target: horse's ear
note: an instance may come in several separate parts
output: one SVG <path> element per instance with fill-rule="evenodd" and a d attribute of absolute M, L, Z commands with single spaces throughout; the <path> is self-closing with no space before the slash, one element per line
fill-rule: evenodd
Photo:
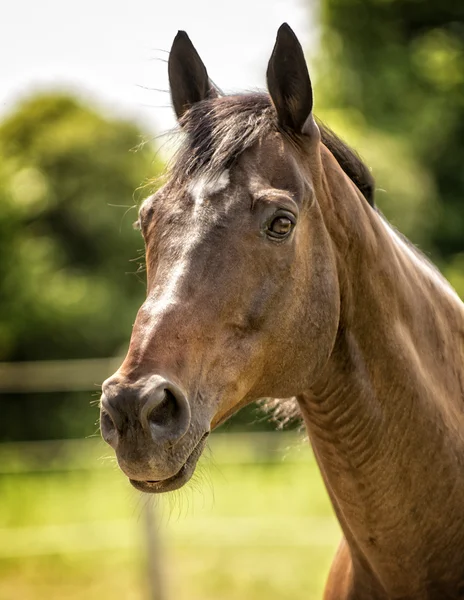
<path fill-rule="evenodd" d="M 202 100 L 215 97 L 218 95 L 217 91 L 211 83 L 208 77 L 207 71 L 200 57 L 185 31 L 179 31 L 175 38 L 170 52 L 168 64 L 168 70 L 171 96 L 174 109 L 178 119 L 195 103 Z"/>
<path fill-rule="evenodd" d="M 295 34 L 288 24 L 285 23 L 279 28 L 275 45 L 267 68 L 267 83 L 269 92 L 277 113 L 279 126 L 296 133 L 304 133 L 306 129 L 305 124 L 311 116 L 313 103 L 312 87 L 302 47 Z"/>

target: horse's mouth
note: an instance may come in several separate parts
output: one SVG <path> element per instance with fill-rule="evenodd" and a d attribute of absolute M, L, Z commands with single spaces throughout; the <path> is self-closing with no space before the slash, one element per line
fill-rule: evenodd
<path fill-rule="evenodd" d="M 209 432 L 206 432 L 202 437 L 178 472 L 174 475 L 166 479 L 157 481 L 153 480 L 141 481 L 130 479 L 130 483 L 138 490 L 145 493 L 157 494 L 176 490 L 186 484 L 194 473 L 197 462 L 205 447 Z"/>

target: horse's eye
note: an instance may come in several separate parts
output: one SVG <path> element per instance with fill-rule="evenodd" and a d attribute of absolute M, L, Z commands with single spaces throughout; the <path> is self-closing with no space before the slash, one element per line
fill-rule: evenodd
<path fill-rule="evenodd" d="M 275 239 L 282 239 L 289 235 L 293 228 L 296 223 L 288 216 L 281 215 L 274 218 L 269 224 L 267 228 L 267 232 L 269 236 Z"/>

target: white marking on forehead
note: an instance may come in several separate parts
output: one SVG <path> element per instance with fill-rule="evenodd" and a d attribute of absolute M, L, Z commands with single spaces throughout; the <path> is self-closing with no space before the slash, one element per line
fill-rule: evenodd
<path fill-rule="evenodd" d="M 183 277 L 186 271 L 185 256 L 182 256 L 171 270 L 167 279 L 167 281 L 163 287 L 161 292 L 156 301 L 157 309 L 163 311 L 171 305 L 175 304 Z"/>
<path fill-rule="evenodd" d="M 201 226 L 201 222 L 195 220 L 194 223 L 196 230 L 192 231 L 188 237 L 184 240 L 180 254 L 172 263 L 168 273 L 166 273 L 161 285 L 158 285 L 154 299 L 156 310 L 162 313 L 171 306 L 176 304 L 179 300 L 180 295 L 185 275 L 188 273 L 189 261 L 191 255 L 201 238 L 200 230 Z"/>
<path fill-rule="evenodd" d="M 171 267 L 162 282 L 154 292 L 152 300 L 153 304 L 153 309 L 156 313 L 161 314 L 171 306 L 175 305 L 179 301 L 183 283 L 188 270 L 192 254 L 201 241 L 205 229 L 214 226 L 214 219 L 211 215 L 206 221 L 200 217 L 204 207 L 204 201 L 210 196 L 226 189 L 230 182 L 229 170 L 224 170 L 221 174 L 214 178 L 202 175 L 194 179 L 188 186 L 188 190 L 194 201 L 194 217 L 189 224 L 189 231 L 182 244 L 180 253 L 172 263 Z"/>
<path fill-rule="evenodd" d="M 220 192 L 227 188 L 230 182 L 230 177 L 229 170 L 224 170 L 221 174 L 214 178 L 209 177 L 205 175 L 200 175 L 189 184 L 188 190 L 194 200 L 195 206 L 195 212 L 199 209 L 207 197 Z"/>

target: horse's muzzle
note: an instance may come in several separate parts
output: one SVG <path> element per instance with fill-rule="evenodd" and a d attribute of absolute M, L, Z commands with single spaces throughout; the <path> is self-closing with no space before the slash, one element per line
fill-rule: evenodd
<path fill-rule="evenodd" d="M 140 381 L 132 383 L 122 380 L 116 375 L 105 381 L 102 388 L 101 409 L 101 431 L 103 439 L 116 450 L 125 437 L 130 436 L 137 429 L 142 429 L 152 440 L 156 446 L 172 447 L 179 442 L 189 429 L 191 418 L 190 407 L 185 393 L 176 385 L 160 375 L 151 376 L 141 384 Z"/>

